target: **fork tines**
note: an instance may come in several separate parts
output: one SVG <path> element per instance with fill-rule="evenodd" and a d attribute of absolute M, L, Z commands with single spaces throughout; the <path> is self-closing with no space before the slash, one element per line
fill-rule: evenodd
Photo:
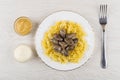
<path fill-rule="evenodd" d="M 107 24 L 107 8 L 107 4 L 103 4 L 101 5 L 100 6 L 100 10 L 99 15 L 100 23 L 102 23 L 102 22 L 106 22 Z M 102 20 L 106 20 L 106 21 L 104 21 Z M 103 21 L 101 22 L 101 21 L 101 20 Z"/>

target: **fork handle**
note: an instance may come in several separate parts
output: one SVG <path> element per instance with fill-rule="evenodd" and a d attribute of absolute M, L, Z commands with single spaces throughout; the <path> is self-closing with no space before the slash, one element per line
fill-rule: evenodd
<path fill-rule="evenodd" d="M 103 29 L 102 38 L 102 48 L 101 61 L 102 68 L 104 68 L 104 70 L 107 66 L 106 55 L 106 38 L 105 29 Z"/>

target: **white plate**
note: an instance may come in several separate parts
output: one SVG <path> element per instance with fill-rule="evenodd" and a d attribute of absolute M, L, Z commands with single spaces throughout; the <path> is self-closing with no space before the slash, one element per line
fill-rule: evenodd
<path fill-rule="evenodd" d="M 39 56 L 42 60 L 44 63 L 53 68 L 59 70 L 70 70 L 80 67 L 82 65 L 89 59 L 93 52 L 92 52 L 94 48 L 94 34 L 92 29 L 88 22 L 81 16 L 80 15 L 73 12 L 65 11 L 59 11 L 61 12 L 57 12 L 52 14 L 45 19 L 43 21 L 39 26 L 39 27 L 36 33 L 35 40 L 35 44 L 37 52 Z M 45 32 L 48 31 L 49 27 L 55 24 L 57 22 L 62 20 L 68 20 L 73 21 L 77 23 L 81 24 L 84 30 L 87 34 L 86 38 L 88 46 L 88 48 L 84 54 L 83 58 L 78 62 L 80 63 L 72 63 L 62 64 L 58 62 L 56 62 L 52 60 L 47 56 L 45 54 L 42 48 L 41 43 L 42 40 Z"/>

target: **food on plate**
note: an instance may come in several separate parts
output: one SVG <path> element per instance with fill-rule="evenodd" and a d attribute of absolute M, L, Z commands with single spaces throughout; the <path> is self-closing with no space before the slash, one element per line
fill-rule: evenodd
<path fill-rule="evenodd" d="M 17 19 L 16 20 L 14 24 L 14 26 L 16 33 L 17 33 L 21 35 L 27 35 L 29 32 L 30 34 L 30 32 L 32 29 L 32 24 L 31 20 L 27 17 L 20 17 Z"/>
<path fill-rule="evenodd" d="M 69 56 L 69 51 L 74 49 L 78 41 L 78 38 L 77 38 L 75 33 L 71 33 L 67 34 L 66 31 L 67 30 L 62 29 L 62 31 L 61 29 L 57 35 L 57 33 L 55 34 L 54 35 L 52 39 L 51 38 L 52 45 L 53 43 L 53 48 L 55 51 L 60 53 L 65 56 Z"/>
<path fill-rule="evenodd" d="M 23 45 L 19 45 L 14 51 L 14 58 L 19 62 L 24 62 L 28 60 L 32 57 L 33 53 L 31 47 L 27 46 L 29 45 L 21 44 Z"/>
<path fill-rule="evenodd" d="M 74 63 L 78 63 L 83 56 L 87 48 L 87 43 L 85 39 L 85 38 L 87 35 L 81 25 L 77 23 L 70 21 L 58 21 L 60 22 L 56 22 L 54 25 L 50 26 L 50 30 L 49 28 L 47 32 L 45 32 L 42 42 L 42 46 L 44 50 L 44 52 L 48 57 L 57 62 L 64 63 L 69 63 L 67 62 Z"/>

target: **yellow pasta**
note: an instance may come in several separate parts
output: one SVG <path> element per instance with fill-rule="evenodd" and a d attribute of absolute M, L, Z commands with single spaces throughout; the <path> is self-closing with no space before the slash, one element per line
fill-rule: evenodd
<path fill-rule="evenodd" d="M 82 28 L 81 25 L 78 24 L 74 22 L 70 21 L 60 21 L 58 22 L 54 25 L 50 27 L 50 28 L 44 35 L 44 37 L 42 41 L 42 46 L 44 50 L 45 54 L 53 60 L 61 63 L 67 63 L 69 62 L 74 63 L 78 63 L 83 56 L 84 53 L 87 47 L 87 43 L 85 39 L 86 34 Z M 67 32 L 68 33 L 76 33 L 76 37 L 78 38 L 78 42 L 75 48 L 73 48 L 75 49 L 69 52 L 69 56 L 67 56 L 67 57 L 57 52 L 53 49 L 53 46 L 50 40 L 51 40 L 54 34 L 59 32 L 61 29 L 65 29 Z"/>

